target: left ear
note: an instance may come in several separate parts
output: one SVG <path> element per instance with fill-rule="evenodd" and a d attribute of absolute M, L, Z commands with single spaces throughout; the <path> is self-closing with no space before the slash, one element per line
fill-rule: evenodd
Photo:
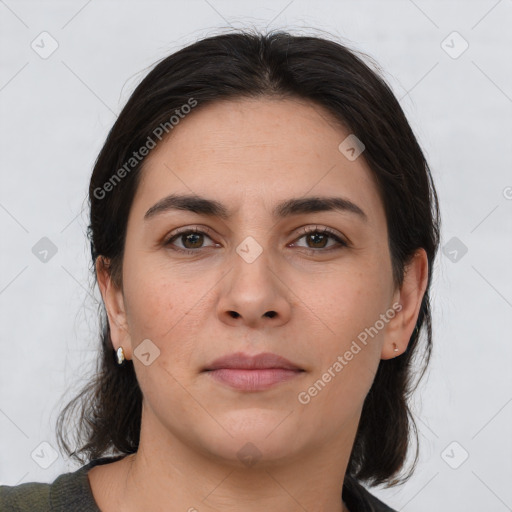
<path fill-rule="evenodd" d="M 405 270 L 403 283 L 400 289 L 395 294 L 393 304 L 398 303 L 401 305 L 401 309 L 396 309 L 397 313 L 389 322 L 387 326 L 382 348 L 381 359 L 391 359 L 405 352 L 411 336 L 415 327 L 428 281 L 428 260 L 426 252 L 423 248 L 419 248 L 414 254 Z M 395 352 L 395 345 L 398 350 Z"/>

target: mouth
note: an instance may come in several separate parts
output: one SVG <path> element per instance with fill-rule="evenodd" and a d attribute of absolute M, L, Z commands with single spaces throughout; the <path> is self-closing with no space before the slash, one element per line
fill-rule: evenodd
<path fill-rule="evenodd" d="M 239 352 L 217 359 L 205 367 L 202 371 L 206 373 L 216 381 L 235 389 L 246 391 L 259 391 L 271 388 L 276 385 L 287 381 L 305 373 L 304 369 L 282 357 L 268 352 L 252 356 Z"/>

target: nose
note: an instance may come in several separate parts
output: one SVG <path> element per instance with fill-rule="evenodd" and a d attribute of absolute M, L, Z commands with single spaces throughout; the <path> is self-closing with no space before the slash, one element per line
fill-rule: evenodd
<path fill-rule="evenodd" d="M 261 328 L 269 326 L 279 326 L 288 322 L 291 314 L 291 305 L 289 299 L 291 292 L 280 275 L 279 269 L 273 268 L 265 250 L 253 261 L 249 262 L 234 253 L 232 269 L 222 282 L 221 296 L 218 303 L 218 315 L 223 322 L 233 326 L 242 325 L 252 328 Z"/>

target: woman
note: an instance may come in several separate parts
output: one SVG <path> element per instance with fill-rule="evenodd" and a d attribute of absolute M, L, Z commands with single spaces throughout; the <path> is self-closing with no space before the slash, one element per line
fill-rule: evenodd
<path fill-rule="evenodd" d="M 429 292 L 439 235 L 438 201 L 427 162 L 396 98 L 382 78 L 353 51 L 334 41 L 279 32 L 263 35 L 240 31 L 200 40 L 161 61 L 137 87 L 110 132 L 96 162 L 90 184 L 90 241 L 95 274 L 104 302 L 101 361 L 93 382 L 63 410 L 58 423 L 60 443 L 67 453 L 86 465 L 47 484 L 33 482 L 0 489 L 1 510 L 174 511 L 392 511 L 363 486 L 402 484 L 412 473 L 418 454 L 407 472 L 404 463 L 415 426 L 406 400 L 429 362 L 432 335 Z M 66 419 L 79 405 L 81 414 L 74 450 L 65 432 Z M 423 329 L 425 346 L 418 344 Z"/>

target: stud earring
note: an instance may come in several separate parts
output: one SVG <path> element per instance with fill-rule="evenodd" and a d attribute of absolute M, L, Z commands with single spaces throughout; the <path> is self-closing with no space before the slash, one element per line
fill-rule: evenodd
<path fill-rule="evenodd" d="M 394 347 L 394 352 L 398 352 L 399 350 L 396 344 L 397 343 L 393 343 Z"/>
<path fill-rule="evenodd" d="M 122 347 L 119 347 L 117 350 L 116 355 L 117 353 L 117 363 L 118 365 L 122 365 L 125 359 L 124 352 Z"/>

